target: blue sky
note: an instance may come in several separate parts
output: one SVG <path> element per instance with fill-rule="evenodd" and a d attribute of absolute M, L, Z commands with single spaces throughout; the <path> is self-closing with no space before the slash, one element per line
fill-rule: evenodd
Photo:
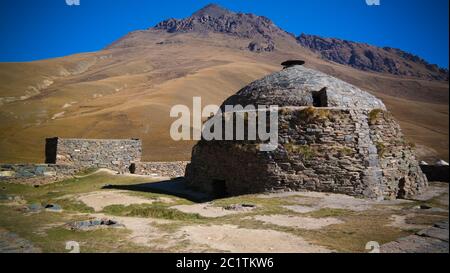
<path fill-rule="evenodd" d="M 67 6 L 65 0 L 1 0 L 0 5 L 0 62 L 27 61 L 63 56 L 75 53 L 95 51 L 101 49 L 131 31 L 148 28 L 167 18 L 185 18 L 211 1 L 234 11 L 248 12 L 268 17 L 282 28 L 297 35 L 305 33 L 364 42 L 375 45 L 397 47 L 420 56 L 443 67 L 448 67 L 449 35 L 449 0 L 381 0 L 381 6 L 367 6 L 365 0 L 200 0 L 177 0 L 165 1 L 143 0 L 80 0 L 81 6 Z"/>

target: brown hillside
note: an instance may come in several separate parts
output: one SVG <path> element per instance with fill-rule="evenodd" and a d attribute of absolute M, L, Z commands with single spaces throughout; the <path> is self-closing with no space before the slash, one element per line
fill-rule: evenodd
<path fill-rule="evenodd" d="M 169 116 L 170 108 L 177 104 L 192 105 L 192 96 L 201 96 L 204 105 L 212 103 L 220 105 L 224 99 L 252 81 L 281 68 L 280 63 L 288 59 L 304 59 L 308 66 L 336 76 L 372 93 L 384 101 L 400 122 L 407 136 L 416 143 L 422 158 L 442 158 L 448 160 L 448 82 L 432 81 L 397 76 L 390 74 L 361 71 L 351 67 L 324 60 L 320 56 L 299 44 L 295 37 L 279 29 L 265 18 L 215 10 L 210 12 L 206 9 L 182 21 L 173 21 L 159 24 L 156 28 L 131 33 L 104 50 L 61 58 L 27 63 L 0 63 L 0 162 L 39 162 L 43 160 L 44 138 L 53 136 L 93 138 L 124 138 L 137 137 L 143 140 L 145 161 L 185 160 L 190 158 L 193 142 L 175 142 L 170 139 L 169 128 L 173 120 Z M 222 24 L 231 26 L 234 19 L 238 26 L 222 28 Z M 259 25 L 256 32 L 250 30 Z"/>

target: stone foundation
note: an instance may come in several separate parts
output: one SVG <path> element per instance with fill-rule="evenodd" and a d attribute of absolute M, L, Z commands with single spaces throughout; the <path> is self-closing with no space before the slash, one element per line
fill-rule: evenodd
<path fill-rule="evenodd" d="M 185 169 L 189 162 L 181 161 L 176 162 L 139 162 L 134 164 L 135 168 L 134 174 L 142 175 L 157 176 L 173 178 L 181 177 L 185 175 Z"/>
<path fill-rule="evenodd" d="M 57 181 L 63 180 L 72 177 L 77 173 L 81 171 L 81 169 L 77 167 L 72 165 L 40 164 L 0 164 L 0 181 L 7 182 L 11 182 L 29 184 L 44 184 Z"/>

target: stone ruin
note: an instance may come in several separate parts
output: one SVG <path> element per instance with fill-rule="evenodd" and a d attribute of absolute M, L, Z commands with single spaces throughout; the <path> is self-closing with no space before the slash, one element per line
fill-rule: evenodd
<path fill-rule="evenodd" d="M 71 165 L 81 168 L 106 168 L 117 171 L 121 173 L 125 173 L 129 172 L 130 166 L 134 163 L 141 162 L 142 144 L 139 139 L 78 139 L 57 138 L 46 138 L 46 147 L 45 151 L 47 164 L 67 165 Z"/>
<path fill-rule="evenodd" d="M 157 177 L 166 177 L 173 178 L 183 176 L 187 163 L 182 161 L 168 162 L 145 162 L 141 161 L 142 155 L 142 144 L 140 139 L 94 139 L 60 138 L 56 137 L 46 139 L 45 152 L 45 164 L 35 164 L 31 163 L 17 164 L 0 164 L 0 182 L 3 181 L 15 182 L 27 184 L 39 185 L 56 182 L 76 176 L 78 173 L 88 169 L 106 168 L 117 172 L 121 174 L 130 174 L 143 175 Z"/>
<path fill-rule="evenodd" d="M 278 191 L 312 191 L 340 193 L 360 197 L 375 199 L 387 199 L 406 198 L 421 193 L 428 183 L 420 168 L 415 156 L 414 145 L 405 139 L 398 124 L 386 108 L 382 101 L 352 85 L 318 71 L 304 67 L 301 61 L 283 62 L 284 69 L 254 82 L 226 100 L 221 109 L 225 109 L 225 105 L 256 105 L 279 105 L 278 148 L 271 152 L 261 152 L 258 148 L 262 141 L 210 141 L 202 140 L 193 148 L 192 159 L 186 170 L 186 181 L 190 187 L 213 195 L 217 197 Z"/>

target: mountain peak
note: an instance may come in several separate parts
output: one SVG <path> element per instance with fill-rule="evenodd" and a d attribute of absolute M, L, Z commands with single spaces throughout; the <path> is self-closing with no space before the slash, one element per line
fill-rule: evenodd
<path fill-rule="evenodd" d="M 208 15 L 212 17 L 220 17 L 225 15 L 234 14 L 231 11 L 216 4 L 212 3 L 199 10 L 192 15 L 194 17 L 201 17 L 208 16 Z"/>
<path fill-rule="evenodd" d="M 185 33 L 189 32 L 206 33 L 219 33 L 233 36 L 238 38 L 247 39 L 249 43 L 247 47 L 251 52 L 270 52 L 275 50 L 275 37 L 280 36 L 286 38 L 287 34 L 282 30 L 273 24 L 271 20 L 265 17 L 251 14 L 237 13 L 226 9 L 216 4 L 209 4 L 195 13 L 190 17 L 182 19 L 170 19 L 159 23 L 153 28 L 156 30 L 164 30 L 170 33 Z M 290 40 L 293 37 L 289 36 Z"/>

